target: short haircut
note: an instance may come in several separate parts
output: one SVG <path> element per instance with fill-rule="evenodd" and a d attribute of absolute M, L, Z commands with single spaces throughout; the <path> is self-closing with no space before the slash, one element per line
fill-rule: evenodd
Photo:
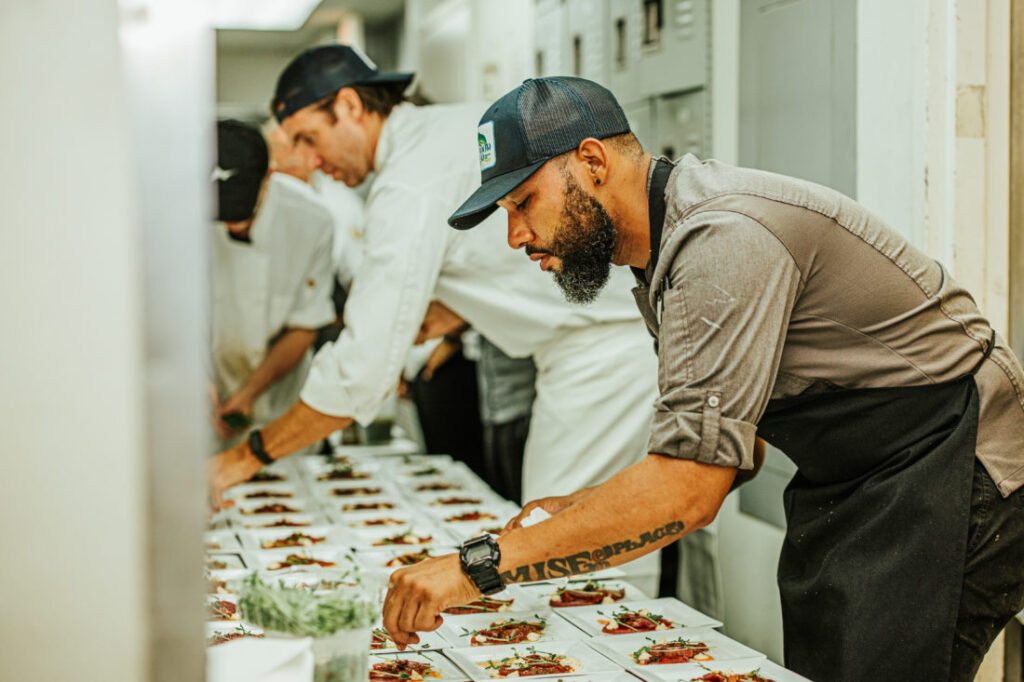
<path fill-rule="evenodd" d="M 366 111 L 386 116 L 390 114 L 394 107 L 406 100 L 404 93 L 407 83 L 386 83 L 385 84 L 355 85 L 349 86 L 357 95 Z M 326 113 L 333 123 L 337 120 L 333 107 L 337 96 L 336 92 L 321 99 L 315 104 L 316 108 Z"/>

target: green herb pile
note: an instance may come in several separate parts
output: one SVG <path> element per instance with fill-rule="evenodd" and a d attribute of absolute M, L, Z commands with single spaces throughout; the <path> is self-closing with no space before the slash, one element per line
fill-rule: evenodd
<path fill-rule="evenodd" d="M 301 636 L 324 637 L 339 631 L 369 627 L 379 614 L 379 609 L 373 597 L 360 588 L 317 590 L 304 586 L 290 587 L 280 583 L 276 585 L 266 584 L 254 573 L 247 578 L 242 588 L 239 600 L 240 611 L 244 619 L 265 629 Z"/>

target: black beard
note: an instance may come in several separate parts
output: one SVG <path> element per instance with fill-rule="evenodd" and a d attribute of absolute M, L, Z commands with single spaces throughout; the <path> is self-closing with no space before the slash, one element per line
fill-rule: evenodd
<path fill-rule="evenodd" d="M 561 269 L 554 274 L 554 278 L 569 303 L 586 304 L 594 301 L 608 281 L 616 239 L 616 232 L 613 221 L 600 203 L 582 190 L 571 176 L 566 175 L 565 206 L 561 223 L 552 241 L 551 253 L 561 259 Z"/>

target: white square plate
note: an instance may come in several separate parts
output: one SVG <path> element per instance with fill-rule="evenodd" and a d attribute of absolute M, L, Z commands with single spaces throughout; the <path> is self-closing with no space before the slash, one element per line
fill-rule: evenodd
<path fill-rule="evenodd" d="M 369 662 L 371 669 L 374 664 L 389 660 L 400 659 L 407 659 L 429 663 L 439 674 L 435 677 L 431 675 L 425 676 L 423 682 L 461 682 L 469 679 L 456 663 L 454 663 L 439 651 L 404 651 L 406 652 L 388 653 L 372 652 L 369 656 Z"/>
<path fill-rule="evenodd" d="M 643 671 L 638 670 L 635 672 L 648 682 L 690 682 L 699 681 L 702 676 L 712 671 L 739 673 L 746 673 L 757 671 L 760 676 L 773 682 L 810 682 L 808 679 L 784 668 L 766 659 L 762 658 L 727 662 L 716 666 L 714 661 L 700 665 L 692 663 L 655 666 L 645 666 Z"/>
<path fill-rule="evenodd" d="M 447 653 L 457 663 L 475 680 L 484 680 L 499 679 L 496 670 L 490 670 L 485 667 L 503 659 L 527 654 L 532 652 L 562 656 L 573 659 L 578 668 L 571 673 L 556 675 L 534 676 L 538 679 L 563 678 L 578 674 L 586 675 L 605 672 L 614 672 L 619 669 L 607 659 L 588 647 L 583 642 L 569 641 L 547 642 L 529 645 L 491 646 L 449 649 Z"/>
<path fill-rule="evenodd" d="M 704 642 L 709 648 L 706 654 L 711 659 L 698 661 L 707 665 L 716 665 L 729 661 L 762 657 L 760 653 L 710 628 L 683 628 L 656 632 L 596 638 L 587 640 L 588 644 L 607 656 L 618 665 L 633 670 L 640 670 L 661 664 L 641 665 L 630 655 L 645 646 L 679 639 Z"/>
<path fill-rule="evenodd" d="M 231 633 L 238 632 L 243 630 L 248 633 L 262 637 L 263 630 L 247 623 L 231 622 L 208 622 L 206 626 L 207 646 L 221 646 L 210 644 L 210 640 L 217 635 L 224 633 Z"/>
<path fill-rule="evenodd" d="M 339 512 L 330 514 L 334 521 L 346 530 L 353 530 L 357 532 L 362 529 L 378 529 L 385 528 L 397 533 L 411 528 L 414 522 L 418 520 L 413 512 L 408 507 L 400 510 L 392 510 L 343 513 Z M 376 523 L 382 521 L 387 521 L 387 523 Z"/>
<path fill-rule="evenodd" d="M 233 595 L 217 594 L 219 595 L 208 595 L 206 599 L 206 606 L 207 610 L 206 615 L 208 622 L 215 623 L 232 623 L 237 624 L 239 620 L 237 596 Z M 220 611 L 224 617 L 218 618 L 215 614 L 215 610 Z"/>
<path fill-rule="evenodd" d="M 406 651 L 413 650 L 438 650 L 445 649 L 450 647 L 450 643 L 436 631 L 418 632 L 420 640 L 418 644 L 409 644 Z M 400 653 L 387 633 L 383 629 L 379 618 L 374 626 L 373 633 L 374 638 L 379 632 L 381 637 L 385 639 L 386 646 L 381 649 L 371 649 L 371 653 Z"/>
<path fill-rule="evenodd" d="M 360 549 L 355 552 L 356 559 L 366 570 L 390 573 L 406 566 L 407 565 L 385 566 L 389 562 L 400 556 L 418 554 L 425 551 L 429 557 L 434 557 L 452 553 L 457 549 L 451 546 L 433 545 L 424 546 L 402 546 L 368 549 Z"/>
<path fill-rule="evenodd" d="M 621 636 L 634 633 L 609 634 L 602 631 L 606 624 L 610 623 L 614 614 L 622 610 L 637 611 L 644 609 L 653 614 L 660 615 L 662 619 L 670 621 L 671 625 L 663 629 L 702 627 L 720 627 L 722 623 L 673 598 L 660 598 L 660 599 L 637 601 L 624 601 L 609 605 L 588 606 L 560 609 L 561 615 L 592 637 Z"/>
<path fill-rule="evenodd" d="M 545 627 L 537 639 L 523 644 L 553 641 L 571 641 L 583 639 L 585 634 L 549 610 L 539 611 L 509 611 L 505 612 L 468 615 L 444 615 L 444 622 L 439 630 L 442 636 L 454 646 L 460 648 L 504 645 L 508 642 L 480 643 L 474 645 L 472 632 L 488 628 L 498 621 L 513 620 L 531 622 L 544 621 Z"/>
<path fill-rule="evenodd" d="M 488 599 L 506 601 L 512 600 L 507 606 L 498 607 L 502 610 L 494 611 L 476 611 L 470 614 L 461 614 L 464 615 L 476 615 L 480 613 L 487 613 L 491 615 L 500 614 L 510 611 L 531 608 L 524 605 L 525 599 L 522 594 L 515 590 L 514 585 L 481 599 Z M 457 614 L 453 614 L 445 613 L 441 615 L 446 619 L 460 616 Z M 535 610 L 540 611 L 547 610 L 543 605 L 539 605 Z M 465 606 L 457 608 L 467 608 Z"/>
<path fill-rule="evenodd" d="M 378 479 L 370 481 L 319 481 L 313 485 L 312 490 L 313 495 L 322 502 L 335 502 L 360 501 L 370 498 L 402 499 L 398 487 L 387 481 Z"/>
<path fill-rule="evenodd" d="M 246 483 L 234 486 L 225 491 L 224 498 L 234 500 L 239 503 L 297 500 L 306 496 L 305 490 L 290 482 L 267 482 L 265 483 Z"/>
<path fill-rule="evenodd" d="M 350 538 L 343 532 L 330 525 L 316 525 L 307 527 L 298 528 L 284 527 L 280 528 L 244 529 L 239 532 L 243 545 L 250 550 L 264 551 L 279 548 L 263 546 L 266 544 L 287 539 L 300 534 L 305 537 L 297 537 L 293 540 L 307 544 L 285 546 L 299 549 L 338 545 L 347 545 Z M 323 538 L 319 543 L 314 541 Z"/>
<path fill-rule="evenodd" d="M 550 600 L 560 588 L 565 587 L 569 589 L 580 589 L 587 584 L 587 581 L 572 581 L 558 584 L 547 582 L 516 585 L 515 588 L 525 596 L 524 604 L 529 604 L 529 608 L 553 608 L 559 611 L 567 609 L 583 607 L 574 607 L 552 606 Z M 625 593 L 623 599 L 618 601 L 638 601 L 648 599 L 647 595 L 629 583 L 618 579 L 598 581 L 599 585 L 612 589 L 623 589 Z"/>
<path fill-rule="evenodd" d="M 232 509 L 234 513 L 234 521 L 246 524 L 253 519 L 257 519 L 290 514 L 306 514 L 319 511 L 318 505 L 306 499 L 293 499 L 271 500 L 254 500 L 238 501 Z M 273 511 L 274 507 L 281 511 Z"/>
<path fill-rule="evenodd" d="M 256 568 L 266 573 L 270 576 L 293 569 L 306 570 L 320 568 L 345 569 L 352 568 L 351 555 L 342 548 L 327 546 L 314 546 L 299 548 L 285 548 L 252 552 L 257 564 Z M 279 568 L 270 568 L 275 564 L 284 562 L 291 555 L 298 555 L 317 560 L 334 563 L 334 566 L 321 566 L 317 564 L 296 564 Z"/>
<path fill-rule="evenodd" d="M 271 528 L 279 528 L 295 530 L 321 525 L 324 519 L 322 515 L 314 513 L 305 513 L 301 514 L 255 514 L 247 516 L 236 516 L 233 521 L 233 527 L 250 529 Z M 287 522 L 293 525 L 274 525 L 282 522 Z"/>
<path fill-rule="evenodd" d="M 240 553 L 207 552 L 204 564 L 205 568 L 212 573 L 220 571 L 249 568 Z"/>
<path fill-rule="evenodd" d="M 204 533 L 204 547 L 206 551 L 236 551 L 241 550 L 241 546 L 237 537 L 234 531 L 226 530 L 213 530 Z"/>
<path fill-rule="evenodd" d="M 455 546 L 456 542 L 452 536 L 441 528 L 425 523 L 416 523 L 406 530 L 396 529 L 392 527 L 349 528 L 351 544 L 358 549 L 373 550 L 400 547 L 412 547 L 435 544 Z M 400 537 L 408 544 L 400 544 L 394 541 Z"/>

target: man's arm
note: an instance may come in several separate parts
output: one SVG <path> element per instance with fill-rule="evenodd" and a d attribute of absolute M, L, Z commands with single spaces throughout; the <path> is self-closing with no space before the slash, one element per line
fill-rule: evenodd
<path fill-rule="evenodd" d="M 581 573 L 622 564 L 664 546 L 713 520 L 734 479 L 736 469 L 650 454 L 645 459 L 619 473 L 552 518 L 534 526 L 512 530 L 500 537 L 501 558 L 499 572 L 506 583 L 535 581 Z M 394 573 L 384 606 L 383 624 L 400 646 L 418 641 L 415 632 L 438 628 L 442 610 L 477 599 L 480 593 L 461 569 L 457 553 L 432 559 Z"/>
<path fill-rule="evenodd" d="M 218 414 L 223 415 L 235 412 L 251 415 L 253 402 L 270 386 L 297 366 L 315 339 L 317 332 L 307 329 L 288 329 L 277 339 L 261 362 L 241 387 L 226 400 L 220 407 Z"/>
<path fill-rule="evenodd" d="M 279 459 L 300 449 L 320 441 L 328 435 L 351 424 L 353 419 L 346 417 L 336 417 L 320 413 L 299 401 L 281 417 L 262 429 L 264 448 L 272 458 Z M 224 508 L 223 491 L 247 480 L 263 466 L 252 453 L 247 442 L 244 441 L 236 446 L 220 453 L 208 461 L 207 472 L 209 505 L 214 509 Z"/>

